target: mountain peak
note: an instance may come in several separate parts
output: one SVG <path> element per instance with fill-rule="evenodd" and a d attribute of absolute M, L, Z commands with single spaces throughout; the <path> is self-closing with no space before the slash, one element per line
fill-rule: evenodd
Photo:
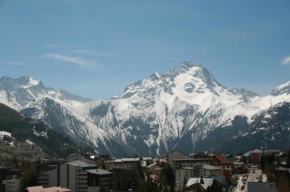
<path fill-rule="evenodd" d="M 152 74 L 149 78 L 152 80 L 157 80 L 162 77 L 156 72 Z"/>
<path fill-rule="evenodd" d="M 286 83 L 279 86 L 274 89 L 271 94 L 272 96 L 276 96 L 281 95 L 286 93 L 287 95 L 290 94 L 290 81 L 286 82 Z"/>
<path fill-rule="evenodd" d="M 197 67 L 204 68 L 204 66 L 197 64 L 192 61 L 185 61 L 181 63 L 181 68 L 188 69 L 196 66 Z"/>
<path fill-rule="evenodd" d="M 30 87 L 39 85 L 41 82 L 40 80 L 36 80 L 29 75 L 22 77 L 23 78 L 26 80 L 22 83 L 24 83 L 21 87 L 26 89 Z"/>
<path fill-rule="evenodd" d="M 5 76 L 1 78 L 0 79 L 0 89 L 17 89 L 21 88 L 26 89 L 31 87 L 36 86 L 44 87 L 41 81 L 33 79 L 30 75 L 26 75 L 28 76 L 24 76 L 17 78 L 13 79 L 13 78 Z"/>

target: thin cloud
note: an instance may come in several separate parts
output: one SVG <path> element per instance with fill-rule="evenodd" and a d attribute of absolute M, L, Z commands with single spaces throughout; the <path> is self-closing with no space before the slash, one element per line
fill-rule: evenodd
<path fill-rule="evenodd" d="M 9 65 L 16 66 L 20 66 L 25 65 L 23 63 L 19 62 L 8 62 L 6 63 L 1 64 L 4 65 Z"/>
<path fill-rule="evenodd" d="M 281 64 L 282 63 L 284 65 L 290 64 L 290 56 L 286 57 L 282 60 Z"/>
<path fill-rule="evenodd" d="M 58 47 L 63 45 L 61 44 L 45 44 L 45 46 L 49 48 L 53 48 Z"/>
<path fill-rule="evenodd" d="M 89 68 L 91 69 L 96 67 L 100 67 L 101 65 L 91 61 L 84 59 L 80 57 L 74 57 L 66 55 L 60 54 L 50 53 L 42 55 L 46 58 L 48 58 L 53 59 L 70 63 L 72 63 L 84 68 Z"/>
<path fill-rule="evenodd" d="M 96 51 L 86 50 L 74 50 L 73 53 L 85 54 L 94 56 L 107 57 L 118 57 L 118 55 L 114 54 L 104 53 Z"/>

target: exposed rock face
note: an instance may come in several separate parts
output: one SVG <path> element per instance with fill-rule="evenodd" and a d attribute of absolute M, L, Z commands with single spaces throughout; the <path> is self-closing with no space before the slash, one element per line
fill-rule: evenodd
<path fill-rule="evenodd" d="M 36 82 L 30 77 L 15 79 L 4 77 L 0 79 L 0 102 L 4 103 L 35 118 L 40 119 L 53 129 L 68 135 L 80 144 L 88 144 L 92 146 L 100 153 L 108 153 L 114 156 L 135 153 L 143 155 L 152 155 L 163 154 L 177 147 L 182 148 L 186 152 L 196 151 L 200 149 L 209 150 L 223 141 L 237 136 L 247 128 L 263 111 L 276 104 L 286 101 L 290 101 L 290 95 L 286 85 L 277 87 L 270 96 L 262 97 L 255 93 L 244 89 L 227 88 L 216 81 L 212 74 L 205 68 L 192 62 L 184 62 L 179 68 L 175 68 L 163 74 L 154 73 L 146 79 L 135 82 L 126 88 L 122 96 L 100 101 L 93 101 L 61 91 L 57 91 L 50 88 L 45 88 L 41 81 Z M 221 135 L 221 139 L 217 139 L 216 135 Z M 207 148 L 206 141 L 210 143 Z"/>

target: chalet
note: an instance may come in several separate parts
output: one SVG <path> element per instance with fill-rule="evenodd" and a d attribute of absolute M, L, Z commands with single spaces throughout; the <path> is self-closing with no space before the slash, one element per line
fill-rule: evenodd
<path fill-rule="evenodd" d="M 256 149 L 255 150 L 250 152 L 249 158 L 250 158 L 252 163 L 257 164 L 260 162 L 261 157 L 263 153 L 263 151 Z"/>
<path fill-rule="evenodd" d="M 155 181 L 159 181 L 162 169 L 162 167 L 160 167 L 160 165 L 156 163 L 154 163 L 146 167 L 147 170 L 150 174 L 151 178 Z"/>
<path fill-rule="evenodd" d="M 215 154 L 213 157 L 215 160 L 213 165 L 220 167 L 224 169 L 231 169 L 229 168 L 233 167 L 234 164 L 232 162 L 228 162 L 228 160 L 221 154 Z"/>

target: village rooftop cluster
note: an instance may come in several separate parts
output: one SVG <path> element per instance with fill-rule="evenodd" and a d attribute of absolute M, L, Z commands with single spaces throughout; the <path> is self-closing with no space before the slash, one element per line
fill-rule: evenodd
<path fill-rule="evenodd" d="M 224 192 L 242 191 L 255 192 L 259 191 L 268 192 L 289 191 L 290 172 L 289 163 L 289 152 L 285 152 L 274 150 L 262 151 L 258 149 L 242 154 L 233 155 L 229 153 L 225 154 L 218 154 L 210 152 L 201 152 L 193 154 L 186 154 L 177 149 L 170 152 L 166 155 L 162 155 L 156 158 L 152 157 L 140 157 L 136 155 L 125 157 L 118 159 L 113 158 L 108 155 L 100 155 L 76 153 L 69 155 L 66 159 L 45 158 L 34 161 L 27 162 L 16 160 L 2 160 L 0 168 L 0 179 L 2 183 L 1 191 L 16 192 L 24 190 L 31 192 L 92 192 L 115 191 L 146 191 L 143 189 L 150 189 L 150 191 L 168 191 L 189 192 L 193 191 L 212 192 Z"/>

